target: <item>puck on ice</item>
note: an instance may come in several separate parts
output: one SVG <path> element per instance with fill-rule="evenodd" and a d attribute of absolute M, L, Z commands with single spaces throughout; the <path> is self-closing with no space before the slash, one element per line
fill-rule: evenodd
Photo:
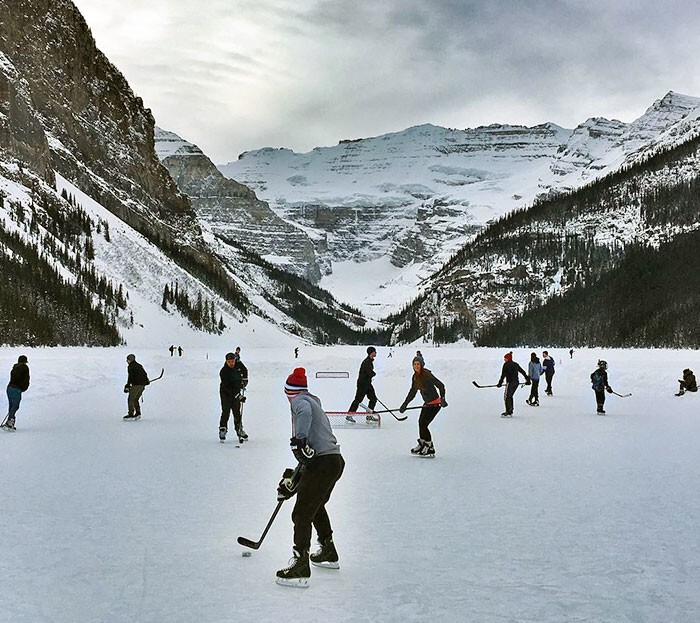
<path fill-rule="evenodd" d="M 249 551 L 243 551 L 242 554 L 243 557 L 249 557 L 253 554 Z"/>

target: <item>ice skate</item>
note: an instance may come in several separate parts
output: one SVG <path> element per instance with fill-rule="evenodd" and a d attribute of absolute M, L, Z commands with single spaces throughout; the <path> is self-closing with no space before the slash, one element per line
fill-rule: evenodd
<path fill-rule="evenodd" d="M 425 458 L 435 458 L 435 451 L 434 446 L 432 441 L 428 441 L 424 443 L 424 444 L 419 454 L 420 457 Z"/>
<path fill-rule="evenodd" d="M 309 584 L 310 574 L 309 557 L 308 550 L 301 550 L 293 549 L 293 557 L 286 568 L 277 571 L 276 576 L 276 583 L 282 586 L 301 588 L 308 588 Z"/>
<path fill-rule="evenodd" d="M 320 542 L 320 549 L 316 552 L 310 555 L 310 562 L 315 566 L 330 569 L 339 569 L 338 555 L 331 536 Z"/>
<path fill-rule="evenodd" d="M 414 455 L 419 455 L 425 443 L 422 439 L 418 439 L 417 441 L 418 445 L 410 450 L 410 452 Z"/>
<path fill-rule="evenodd" d="M 221 442 L 225 442 L 227 433 L 227 428 L 225 427 L 220 427 L 219 430 L 219 438 Z"/>

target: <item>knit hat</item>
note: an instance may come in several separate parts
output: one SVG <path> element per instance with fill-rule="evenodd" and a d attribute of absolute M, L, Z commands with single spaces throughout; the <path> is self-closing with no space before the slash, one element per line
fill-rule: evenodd
<path fill-rule="evenodd" d="M 368 355 L 372 354 L 377 352 L 375 347 L 371 346 L 369 346 L 366 351 Z"/>
<path fill-rule="evenodd" d="M 136 358 L 134 354 L 128 354 L 126 358 L 127 361 L 131 362 L 136 360 Z"/>
<path fill-rule="evenodd" d="M 513 356 L 512 351 L 505 354 L 504 359 L 507 361 L 511 361 Z"/>
<path fill-rule="evenodd" d="M 18 358 L 18 363 L 27 363 L 28 361 L 28 359 L 26 355 L 20 355 Z"/>
<path fill-rule="evenodd" d="M 285 393 L 289 396 L 296 395 L 308 389 L 308 385 L 305 368 L 295 368 L 293 372 L 287 378 L 284 388 Z"/>
<path fill-rule="evenodd" d="M 412 361 L 412 364 L 416 362 L 418 362 L 423 368 L 423 361 L 420 357 L 416 356 L 415 356 Z"/>
<path fill-rule="evenodd" d="M 235 360 L 235 354 L 232 352 L 228 352 L 225 356 L 225 360 Z"/>

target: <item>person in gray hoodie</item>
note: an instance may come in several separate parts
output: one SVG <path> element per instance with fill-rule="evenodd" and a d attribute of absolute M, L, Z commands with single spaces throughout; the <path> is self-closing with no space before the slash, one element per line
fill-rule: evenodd
<path fill-rule="evenodd" d="M 532 352 L 529 364 L 528 365 L 528 376 L 530 377 L 531 383 L 530 395 L 526 402 L 531 406 L 539 406 L 539 398 L 538 389 L 540 376 L 544 371 L 536 352 Z"/>
<path fill-rule="evenodd" d="M 340 452 L 340 447 L 332 431 L 329 419 L 322 407 L 320 399 L 309 392 L 305 368 L 296 368 L 287 379 L 284 389 L 290 405 L 292 425 L 291 449 L 300 466 L 300 480 L 287 496 L 282 481 L 277 496 L 290 497 L 296 493 L 297 499 L 292 515 L 294 530 L 293 556 L 288 567 L 277 571 L 277 583 L 284 586 L 307 587 L 310 576 L 309 562 L 317 566 L 339 569 L 338 555 L 333 542 L 331 522 L 325 507 L 337 482 L 343 473 L 345 462 Z M 321 547 L 318 552 L 309 555 L 313 525 Z"/>

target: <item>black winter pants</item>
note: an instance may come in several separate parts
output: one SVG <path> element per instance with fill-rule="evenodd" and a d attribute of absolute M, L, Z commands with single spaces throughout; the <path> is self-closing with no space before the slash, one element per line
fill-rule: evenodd
<path fill-rule="evenodd" d="M 555 373 L 553 370 L 546 370 L 545 373 L 546 384 L 546 388 L 545 392 L 548 394 L 552 394 L 552 380 Z"/>
<path fill-rule="evenodd" d="M 341 454 L 330 454 L 316 457 L 304 469 L 297 491 L 296 503 L 292 513 L 292 519 L 294 526 L 294 546 L 298 551 L 309 550 L 311 542 L 312 524 L 316 531 L 319 541 L 323 541 L 333 535 L 330 520 L 325 507 L 336 483 L 340 478 L 344 470 L 345 462 Z"/>
<path fill-rule="evenodd" d="M 220 391 L 220 395 L 222 411 L 220 421 L 220 427 L 228 428 L 228 423 L 231 411 L 233 412 L 234 424 L 234 429 L 237 430 L 242 426 L 241 409 L 241 404 L 239 394 L 235 397 L 228 393 Z"/>
<path fill-rule="evenodd" d="M 373 410 L 377 403 L 377 399 L 375 391 L 371 384 L 368 386 L 358 386 L 355 397 L 348 411 L 353 412 L 357 411 L 359 404 L 366 396 L 369 400 L 367 407 L 371 410 Z"/>
<path fill-rule="evenodd" d="M 433 406 L 424 406 L 421 410 L 418 421 L 419 431 L 419 438 L 425 441 L 432 441 L 431 433 L 428 427 L 432 422 L 442 407 L 438 404 Z"/>
<path fill-rule="evenodd" d="M 513 399 L 515 391 L 519 388 L 519 381 L 517 380 L 511 383 L 507 383 L 504 390 L 505 412 L 512 415 L 514 408 L 514 401 Z"/>

